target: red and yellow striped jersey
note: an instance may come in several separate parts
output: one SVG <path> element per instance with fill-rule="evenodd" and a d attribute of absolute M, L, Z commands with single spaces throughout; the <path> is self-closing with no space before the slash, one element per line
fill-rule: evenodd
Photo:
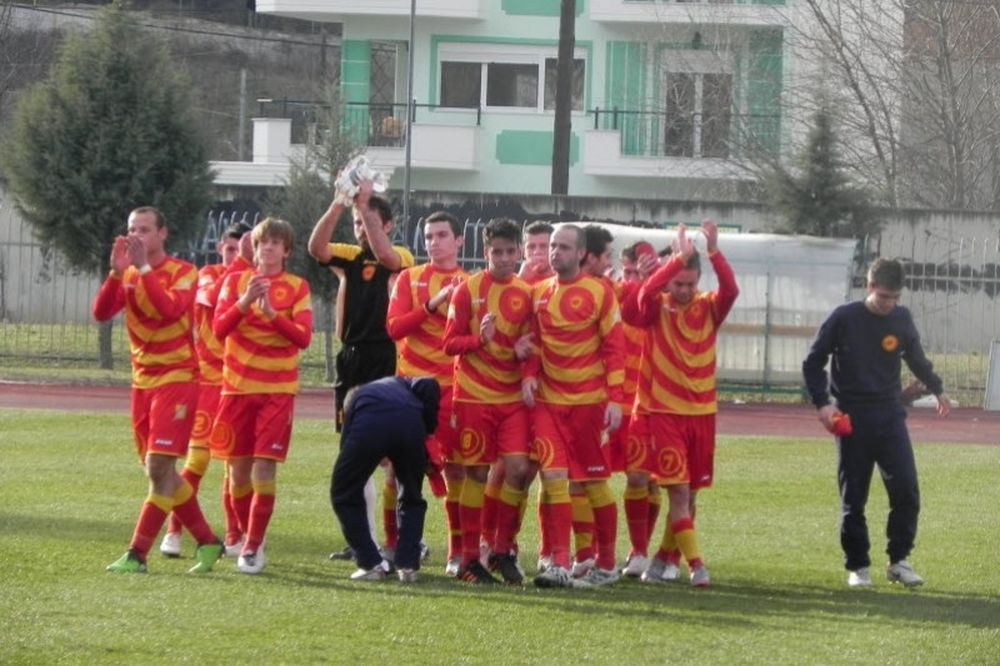
<path fill-rule="evenodd" d="M 215 314 L 213 328 L 217 337 L 225 342 L 222 394 L 293 394 L 298 392 L 299 350 L 308 347 L 312 333 L 312 315 L 308 282 L 298 276 L 285 272 L 267 277 L 270 282 L 268 297 L 276 315 L 269 321 L 255 302 L 245 314 L 239 310 L 237 302 L 256 272 L 251 270 L 229 273 L 224 279 Z"/>
<path fill-rule="evenodd" d="M 682 305 L 675 302 L 671 295 L 661 290 L 684 268 L 679 258 L 672 259 L 659 269 L 643 284 L 638 296 L 638 316 L 647 327 L 636 402 L 636 413 L 667 413 L 685 415 L 716 414 L 716 340 L 718 331 L 738 295 L 738 288 L 731 268 L 722 255 L 716 252 L 709 255 L 720 286 L 717 291 L 696 293 L 690 302 Z"/>
<path fill-rule="evenodd" d="M 197 281 L 197 269 L 190 263 L 168 256 L 160 264 L 142 276 L 134 266 L 127 267 L 120 279 L 110 275 L 101 286 L 93 306 L 93 316 L 99 321 L 107 321 L 124 308 L 129 339 L 133 384 L 136 388 L 147 389 L 173 383 L 194 381 L 198 376 L 198 364 L 193 341 L 193 310 Z"/>
<path fill-rule="evenodd" d="M 621 403 L 624 377 L 624 342 L 617 301 L 608 282 L 581 274 L 565 283 L 555 276 L 534 286 L 532 294 L 534 315 L 532 328 L 540 350 L 525 363 L 526 376 L 539 376 L 539 387 L 535 398 L 542 402 L 557 404 L 596 404 L 610 400 Z"/>
<path fill-rule="evenodd" d="M 203 266 L 198 272 L 198 286 L 196 294 L 194 310 L 195 326 L 195 346 L 198 358 L 202 384 L 217 385 L 222 384 L 223 354 L 223 343 L 216 337 L 212 328 L 214 313 L 219 291 L 217 285 L 226 272 L 226 266 L 221 263 Z"/>
<path fill-rule="evenodd" d="M 488 271 L 481 271 L 456 287 L 451 299 L 443 340 L 443 348 L 446 354 L 456 355 L 454 366 L 454 400 L 473 403 L 502 404 L 521 402 L 521 363 L 515 358 L 514 345 L 518 338 L 530 331 L 532 311 L 531 306 L 531 288 L 522 280 L 514 276 L 503 282 L 495 280 Z M 495 336 L 485 345 L 479 336 L 480 324 L 488 312 L 495 316 Z"/>
<path fill-rule="evenodd" d="M 626 413 L 630 411 L 637 391 L 638 379 L 645 336 L 644 328 L 634 326 L 623 320 L 623 331 L 625 355 L 624 363 L 625 373 L 623 387 L 624 400 L 622 404 L 627 406 Z M 639 288 L 639 283 L 633 282 L 614 282 L 613 289 L 624 312 L 624 302 L 630 296 L 635 297 Z"/>
<path fill-rule="evenodd" d="M 406 269 L 399 274 L 390 297 L 385 330 L 396 343 L 397 351 L 397 375 L 411 377 L 430 376 L 435 378 L 443 390 L 452 386 L 454 358 L 444 352 L 442 343 L 449 304 L 443 302 L 432 314 L 426 311 L 425 304 L 448 284 L 465 279 L 468 275 L 459 268 L 444 272 L 429 263 Z"/>

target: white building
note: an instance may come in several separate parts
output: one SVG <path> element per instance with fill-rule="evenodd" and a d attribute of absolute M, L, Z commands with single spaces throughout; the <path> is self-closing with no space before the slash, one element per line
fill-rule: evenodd
<path fill-rule="evenodd" d="M 679 199 L 723 191 L 751 177 L 741 166 L 752 151 L 780 154 L 790 132 L 782 114 L 787 87 L 789 7 L 785 0 L 683 1 L 665 0 L 577 0 L 573 127 L 571 140 L 570 195 Z M 411 185 L 415 191 L 547 194 L 550 184 L 559 0 L 418 0 L 414 47 L 414 99 Z M 379 167 L 398 168 L 404 163 L 405 106 L 410 4 L 409 0 L 257 0 L 257 11 L 311 20 L 343 23 L 341 90 L 351 128 Z M 288 120 L 257 119 L 253 163 L 215 163 L 221 185 L 278 185 L 287 168 L 291 132 Z"/>

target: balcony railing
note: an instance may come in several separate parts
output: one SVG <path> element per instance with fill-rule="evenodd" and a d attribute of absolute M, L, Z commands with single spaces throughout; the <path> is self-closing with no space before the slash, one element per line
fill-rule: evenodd
<path fill-rule="evenodd" d="M 595 108 L 586 112 L 593 117 L 593 130 L 618 130 L 621 134 L 621 154 L 627 156 L 709 158 L 731 159 L 763 152 L 774 155 L 780 150 L 780 114 L 747 114 L 725 113 L 707 114 L 695 112 L 678 114 L 664 111 Z"/>
<path fill-rule="evenodd" d="M 346 136 L 359 145 L 379 147 L 404 147 L 406 139 L 406 103 L 345 102 L 338 115 L 342 130 Z M 282 99 L 258 99 L 258 114 L 263 117 L 291 118 L 292 122 L 292 144 L 302 144 L 314 141 L 316 133 L 324 130 L 331 117 L 327 114 L 328 104 L 317 101 Z M 456 110 L 449 107 L 446 113 L 438 113 L 442 106 L 414 103 L 411 107 L 411 124 L 430 124 L 464 126 L 480 126 L 482 121 L 482 108 Z"/>

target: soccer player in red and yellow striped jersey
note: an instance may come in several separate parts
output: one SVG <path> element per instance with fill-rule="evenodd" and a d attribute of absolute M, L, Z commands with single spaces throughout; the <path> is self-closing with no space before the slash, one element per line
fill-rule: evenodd
<path fill-rule="evenodd" d="M 691 584 L 700 587 L 709 585 L 709 577 L 699 552 L 694 523 L 697 490 L 711 486 L 715 443 L 716 385 L 716 339 L 719 328 L 736 300 L 738 289 L 732 269 L 718 249 L 718 229 L 714 222 L 705 219 L 701 227 L 707 242 L 708 257 L 717 276 L 719 288 L 711 293 L 696 290 L 700 274 L 699 256 L 683 225 L 679 226 L 672 257 L 646 280 L 639 292 L 636 324 L 645 326 L 647 331 L 635 410 L 637 418 L 635 427 L 649 442 L 648 470 L 667 488 L 669 503 L 668 523 L 660 550 L 643 576 L 643 580 L 654 581 L 677 578 L 678 549 L 688 562 Z"/>
<path fill-rule="evenodd" d="M 149 492 L 141 510 L 128 552 L 106 568 L 112 572 L 141 573 L 146 571 L 146 556 L 169 513 L 173 510 L 199 543 L 192 573 L 208 572 L 222 552 L 222 544 L 205 521 L 190 483 L 176 472 L 175 460 L 186 455 L 196 406 L 198 366 L 192 339 L 193 311 L 197 276 L 195 266 L 165 254 L 167 228 L 162 212 L 149 206 L 134 209 L 128 217 L 128 235 L 115 238 L 111 253 L 111 273 L 101 286 L 93 305 L 93 315 L 97 321 L 107 321 L 124 309 L 129 339 L 133 376 L 131 410 L 136 446 L 149 478 Z"/>
<path fill-rule="evenodd" d="M 250 226 L 239 221 L 226 229 L 216 248 L 222 262 L 203 266 L 198 273 L 198 286 L 194 303 L 195 347 L 199 363 L 200 377 L 197 408 L 189 444 L 188 456 L 180 475 L 189 482 L 196 494 L 210 461 L 209 436 L 218 408 L 222 382 L 223 344 L 215 335 L 212 328 L 215 307 L 222 278 L 240 254 L 242 237 L 250 233 Z M 242 537 L 229 492 L 228 477 L 223 478 L 222 501 L 226 524 L 226 535 L 224 539 L 228 554 L 237 555 L 231 550 Z M 161 553 L 169 557 L 178 557 L 181 553 L 181 525 L 178 517 L 172 512 L 160 548 Z M 251 254 L 248 237 L 245 244 Z"/>
<path fill-rule="evenodd" d="M 237 564 L 237 570 L 249 574 L 258 574 L 265 565 L 264 538 L 274 508 L 277 464 L 286 459 L 291 437 L 294 401 L 298 388 L 299 351 L 308 347 L 313 332 L 309 284 L 302 278 L 285 272 L 284 265 L 293 248 L 294 234 L 290 223 L 274 218 L 267 218 L 255 227 L 252 233 L 255 269 L 230 273 L 224 280 L 216 310 L 213 327 L 215 333 L 225 344 L 222 395 L 211 437 L 213 449 L 229 463 L 231 492 L 245 539 Z"/>
<path fill-rule="evenodd" d="M 444 352 L 455 355 L 454 413 L 458 435 L 458 447 L 453 460 L 466 468 L 459 509 L 462 534 L 462 561 L 458 579 L 480 584 L 496 582 L 479 561 L 485 487 L 490 466 L 500 458 L 504 461 L 506 480 L 501 491 L 495 535 L 489 540 L 495 551 L 494 563 L 506 582 L 519 585 L 523 579 L 511 550 L 520 519 L 520 506 L 526 491 L 529 433 L 528 412 L 521 395 L 521 364 L 515 351 L 519 340 L 530 332 L 531 306 L 531 288 L 514 274 L 520 254 L 520 230 L 512 221 L 500 218 L 489 222 L 483 230 L 483 239 L 487 268 L 457 286 L 452 296 L 443 342 Z"/>
<path fill-rule="evenodd" d="M 396 342 L 398 354 L 396 375 L 410 377 L 430 376 L 438 381 L 441 390 L 438 427 L 428 441 L 428 455 L 433 465 L 444 464 L 447 488 L 445 503 L 449 526 L 448 573 L 457 574 L 461 545 L 461 533 L 459 525 L 459 499 L 464 478 L 464 468 L 452 459 L 457 438 L 451 419 L 454 358 L 444 352 L 442 345 L 449 301 L 455 288 L 467 275 L 458 264 L 458 253 L 464 242 L 462 223 L 449 213 L 440 211 L 429 215 L 424 224 L 424 241 L 431 262 L 406 269 L 399 274 L 390 297 L 386 326 L 389 336 Z"/>
<path fill-rule="evenodd" d="M 620 256 L 622 267 L 622 279 L 615 285 L 622 312 L 626 345 L 624 390 L 626 403 L 623 407 L 623 425 L 613 435 L 609 444 L 615 469 L 626 473 L 627 483 L 623 501 L 631 548 L 622 571 L 623 575 L 639 577 L 648 566 L 648 544 L 660 510 L 661 492 L 645 468 L 646 442 L 632 432 L 631 425 L 646 329 L 629 324 L 628 311 L 636 306 L 639 287 L 658 265 L 655 251 L 648 242 L 640 241 L 622 249 Z"/>
<path fill-rule="evenodd" d="M 553 228 L 551 224 L 543 221 L 536 221 L 524 227 L 522 238 L 523 258 L 517 276 L 530 286 L 549 278 L 554 275 L 548 260 L 549 245 Z M 484 545 L 492 552 L 496 552 L 496 546 L 493 542 L 497 529 L 497 517 L 505 475 L 503 458 L 491 466 L 485 490 L 482 518 Z M 520 529 L 520 521 L 523 517 L 527 502 L 526 493 L 519 509 L 519 522 L 515 530 L 515 535 Z M 540 553 L 548 553 L 548 546 L 543 542 L 540 546 Z M 534 473 L 533 470 L 525 481 L 525 487 L 530 485 Z M 542 506 L 543 489 L 539 486 L 539 506 Z M 517 550 L 516 540 L 512 549 Z"/>
<path fill-rule="evenodd" d="M 616 579 L 614 547 L 617 520 L 615 502 L 606 483 L 611 471 L 601 444 L 602 431 L 617 429 L 621 420 L 621 390 L 624 379 L 622 335 L 618 304 L 608 283 L 581 273 L 580 264 L 586 253 L 585 235 L 579 227 L 565 224 L 553 234 L 550 244 L 550 263 L 557 276 L 536 285 L 533 290 L 533 329 L 539 352 L 528 359 L 522 384 L 523 399 L 532 408 L 534 429 L 531 456 L 539 464 L 549 508 L 542 515 L 553 564 L 534 579 L 539 587 L 564 587 L 572 585 L 568 570 L 571 510 L 568 486 L 569 478 L 582 483 L 595 513 L 598 565 L 581 582 L 586 585 L 611 583 Z"/>

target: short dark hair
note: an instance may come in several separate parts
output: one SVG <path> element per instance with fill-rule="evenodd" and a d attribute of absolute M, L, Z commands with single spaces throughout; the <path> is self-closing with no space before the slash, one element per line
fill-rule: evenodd
<path fill-rule="evenodd" d="M 904 284 L 905 272 L 901 262 L 894 259 L 879 258 L 870 266 L 867 276 L 869 286 L 878 286 L 895 291 L 902 291 Z"/>
<path fill-rule="evenodd" d="M 248 232 L 252 231 L 252 226 L 244 221 L 238 221 L 229 225 L 224 232 L 220 240 L 227 238 L 240 239 Z"/>
<path fill-rule="evenodd" d="M 634 263 L 638 261 L 638 256 L 636 252 L 637 245 L 646 241 L 638 241 L 622 248 L 620 252 L 620 258 Z"/>
<path fill-rule="evenodd" d="M 520 229 L 515 223 L 508 218 L 502 217 L 491 219 L 483 229 L 483 240 L 484 244 L 488 244 L 492 240 L 498 238 L 509 240 L 520 246 L 521 238 Z"/>
<path fill-rule="evenodd" d="M 166 219 L 163 213 L 157 208 L 153 206 L 141 206 L 134 209 L 130 212 L 129 217 L 140 214 L 150 214 L 154 215 L 157 229 L 161 229 L 166 227 Z"/>
<path fill-rule="evenodd" d="M 589 255 L 599 256 L 605 252 L 614 239 L 610 231 L 603 227 L 594 224 L 590 224 L 583 227 L 583 232 L 585 247 L 585 251 L 584 260 Z"/>
<path fill-rule="evenodd" d="M 368 208 L 376 211 L 381 219 L 384 226 L 385 225 L 393 221 L 393 212 L 392 207 L 386 199 L 376 195 L 372 195 L 369 199 Z"/>
<path fill-rule="evenodd" d="M 551 236 L 554 230 L 553 225 L 545 221 L 536 221 L 526 226 L 524 230 L 524 235 L 528 235 L 545 234 Z"/>
<path fill-rule="evenodd" d="M 446 222 L 450 225 L 454 235 L 456 238 L 462 236 L 464 232 L 462 223 L 453 215 L 445 211 L 437 211 L 428 216 L 425 220 L 424 225 L 435 223 Z"/>

